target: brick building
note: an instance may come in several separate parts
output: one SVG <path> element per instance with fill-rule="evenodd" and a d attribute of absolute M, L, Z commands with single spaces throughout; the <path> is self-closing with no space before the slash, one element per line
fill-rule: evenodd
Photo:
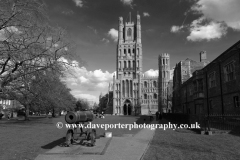
<path fill-rule="evenodd" d="M 174 112 L 177 112 L 193 114 L 240 114 L 240 97 L 239 99 L 240 90 L 240 41 L 239 41 L 224 52 L 215 59 L 209 64 L 206 60 L 206 52 L 200 52 L 200 64 L 199 62 L 195 65 L 191 66 L 191 61 L 189 66 L 189 61 L 186 61 L 178 63 L 174 72 L 173 87 L 173 107 Z M 189 73 L 189 68 L 193 69 Z"/>

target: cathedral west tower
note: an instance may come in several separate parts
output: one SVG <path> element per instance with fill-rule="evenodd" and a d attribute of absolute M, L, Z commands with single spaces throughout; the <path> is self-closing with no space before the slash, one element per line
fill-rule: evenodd
<path fill-rule="evenodd" d="M 124 22 L 122 17 L 119 18 L 119 26 L 118 39 L 116 59 L 117 60 L 116 64 L 116 76 L 114 76 L 113 83 L 114 81 L 113 88 L 114 92 L 113 93 L 113 111 L 115 114 L 126 115 L 130 115 L 139 112 L 137 107 L 140 102 L 141 96 L 141 85 L 139 85 L 141 81 L 142 67 L 142 51 L 141 36 L 141 32 L 140 15 L 137 15 L 135 22 L 131 21 L 131 16 L 129 21 Z"/>

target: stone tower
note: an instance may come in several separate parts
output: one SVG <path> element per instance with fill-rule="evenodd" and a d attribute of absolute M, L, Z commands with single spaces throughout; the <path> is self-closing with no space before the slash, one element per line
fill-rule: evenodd
<path fill-rule="evenodd" d="M 159 55 L 158 63 L 159 67 L 159 73 L 158 82 L 159 86 L 158 93 L 159 91 L 158 98 L 158 110 L 162 112 L 166 112 L 167 105 L 168 101 L 167 94 L 168 96 L 167 89 L 168 83 L 170 79 L 170 55 L 167 53 L 161 53 L 163 54 Z"/>
<path fill-rule="evenodd" d="M 141 32 L 140 15 L 137 15 L 136 21 L 134 22 L 131 21 L 131 16 L 125 23 L 122 17 L 119 18 L 119 26 L 118 39 L 116 59 L 116 76 L 113 77 L 113 114 L 126 115 L 130 115 L 139 112 L 139 104 L 141 101 L 141 87 L 140 82 L 141 84 L 142 66 L 142 51 L 141 36 Z"/>

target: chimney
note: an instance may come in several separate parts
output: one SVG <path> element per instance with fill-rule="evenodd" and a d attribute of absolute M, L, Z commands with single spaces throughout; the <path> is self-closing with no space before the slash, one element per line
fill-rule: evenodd
<path fill-rule="evenodd" d="M 200 62 L 206 62 L 207 60 L 207 55 L 206 51 L 201 51 L 200 54 Z"/>

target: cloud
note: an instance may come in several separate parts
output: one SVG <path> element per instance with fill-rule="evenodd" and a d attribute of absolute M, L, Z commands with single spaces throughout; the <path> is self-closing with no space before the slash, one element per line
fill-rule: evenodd
<path fill-rule="evenodd" d="M 76 99 L 77 98 L 86 99 L 89 101 L 91 101 L 98 102 L 99 100 L 100 99 L 96 96 L 89 94 L 75 94 Z M 72 92 L 72 94 L 73 94 L 73 93 Z"/>
<path fill-rule="evenodd" d="M 133 0 L 120 0 L 123 4 L 128 5 L 132 7 L 132 4 Z"/>
<path fill-rule="evenodd" d="M 83 1 L 81 0 L 73 0 L 75 3 L 77 7 L 83 7 Z"/>
<path fill-rule="evenodd" d="M 160 71 L 151 69 L 147 71 L 144 73 L 144 76 L 151 77 L 159 76 L 158 75 L 159 72 Z"/>
<path fill-rule="evenodd" d="M 109 39 L 103 38 L 101 41 L 105 43 L 109 43 L 111 41 L 107 40 Z"/>
<path fill-rule="evenodd" d="M 143 12 L 143 16 L 145 17 L 149 17 L 151 15 L 147 12 Z"/>
<path fill-rule="evenodd" d="M 116 43 L 118 39 L 118 30 L 117 30 L 113 28 L 108 31 L 108 34 Z"/>
<path fill-rule="evenodd" d="M 220 0 L 222 1 L 216 0 L 198 0 L 195 5 L 192 6 L 192 11 L 194 11 L 198 13 L 203 15 L 206 19 L 209 19 L 216 22 L 222 22 L 226 23 L 227 26 L 235 30 L 236 30 L 240 31 L 240 18 L 239 14 L 240 2 L 239 0 Z"/>
<path fill-rule="evenodd" d="M 62 11 L 62 14 L 69 15 L 71 15 L 75 13 L 71 10 L 66 10 L 68 11 Z"/>
<path fill-rule="evenodd" d="M 213 39 L 218 39 L 225 35 L 227 33 L 227 29 L 226 26 L 219 22 L 213 22 L 215 21 L 207 22 L 205 25 L 204 22 L 205 18 L 203 17 L 202 17 L 198 19 L 193 21 L 191 24 L 190 29 L 190 34 L 187 38 L 187 40 L 192 41 L 198 41 L 207 40 L 209 41 Z"/>
<path fill-rule="evenodd" d="M 4 30 L 0 30 L 0 41 L 4 41 L 6 39 L 5 35 L 5 31 Z"/>
<path fill-rule="evenodd" d="M 173 33 L 176 33 L 181 31 L 182 28 L 183 30 L 184 26 L 174 26 L 176 25 L 172 26 L 170 31 Z"/>
<path fill-rule="evenodd" d="M 71 67 L 66 71 L 66 75 L 64 79 L 63 79 L 71 90 L 72 90 L 71 93 L 76 97 L 80 98 L 93 99 L 97 100 L 98 98 L 97 99 L 98 96 L 101 92 L 106 93 L 108 92 L 108 87 L 110 82 L 112 82 L 114 73 L 110 73 L 106 70 L 105 72 L 100 69 L 95 70 L 93 71 L 89 71 L 84 67 L 80 67 L 78 62 L 74 61 L 71 62 L 75 65 L 75 67 Z"/>
<path fill-rule="evenodd" d="M 7 27 L 5 28 L 0 30 L 0 41 L 3 41 L 9 38 L 7 34 L 9 33 L 14 34 L 12 33 L 17 34 L 21 34 L 22 33 L 18 28 L 14 26 L 9 26 L 11 27 Z"/>
<path fill-rule="evenodd" d="M 88 28 L 92 30 L 95 34 L 98 34 L 97 30 L 94 28 L 90 26 L 87 26 Z"/>
<path fill-rule="evenodd" d="M 179 26 L 172 26 L 171 28 L 171 32 L 176 33 L 180 31 L 185 28 L 187 28 L 190 33 L 188 37 L 187 35 L 187 40 L 190 41 L 201 41 L 205 40 L 210 41 L 210 40 L 219 39 L 226 35 L 228 30 L 226 29 L 230 28 L 236 31 L 240 31 L 240 18 L 239 14 L 240 2 L 239 0 L 220 0 L 222 1 L 216 0 L 197 0 L 199 1 L 195 1 L 195 3 L 191 8 L 190 10 L 184 13 L 185 17 L 190 12 L 201 15 L 200 16 L 200 17 L 192 21 L 189 25 Z M 183 24 L 186 21 L 184 20 Z"/>

